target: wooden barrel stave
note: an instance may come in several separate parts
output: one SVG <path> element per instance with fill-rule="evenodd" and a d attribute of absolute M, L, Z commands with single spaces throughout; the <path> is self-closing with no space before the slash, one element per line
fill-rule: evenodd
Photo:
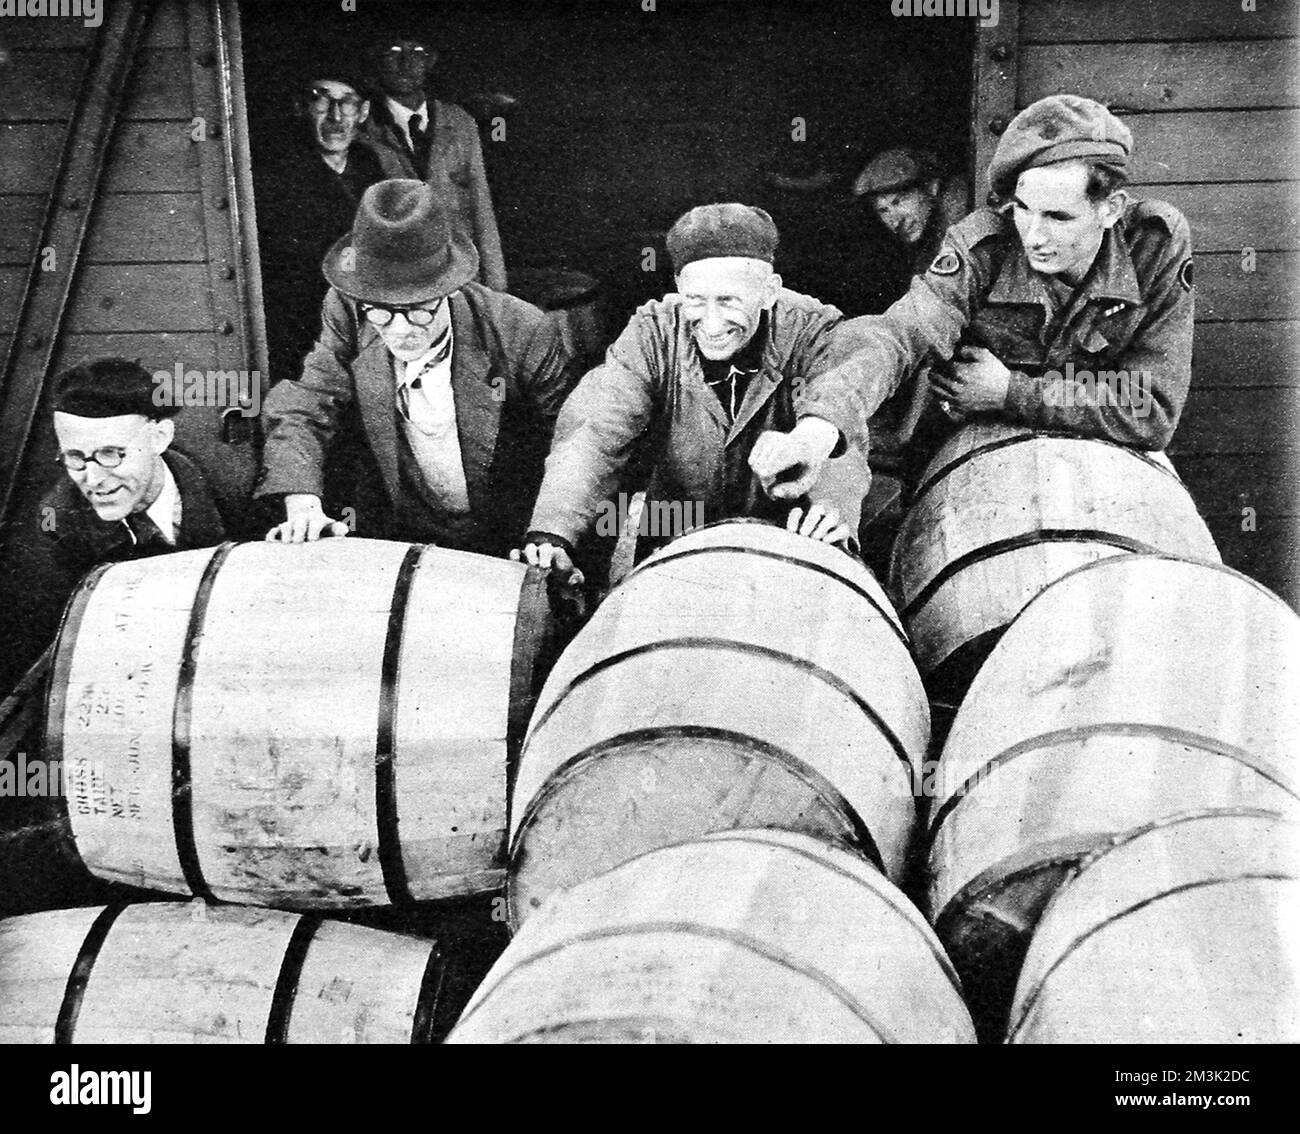
<path fill-rule="evenodd" d="M 870 574 L 837 551 L 761 524 L 726 524 L 685 535 L 635 571 L 608 599 L 559 660 L 538 700 L 513 793 L 511 916 L 520 921 L 556 886 L 566 886 L 643 850 L 733 826 L 787 825 L 844 841 L 867 834 L 889 873 L 899 876 L 914 820 L 913 777 L 928 738 L 928 712 L 922 688 L 887 600 Z M 668 785 L 679 785 L 689 793 L 674 802 Z M 674 737 L 671 746 L 652 743 L 656 734 Z M 694 792 L 692 778 L 710 789 Z"/>
<path fill-rule="evenodd" d="M 56 662 L 56 688 L 47 723 L 47 745 L 67 759 L 70 816 L 79 854 L 98 876 L 143 887 L 300 908 L 340 908 L 441 898 L 498 888 L 502 883 L 508 750 L 522 733 L 534 660 L 550 619 L 537 573 L 515 564 L 447 550 L 373 541 L 333 540 L 297 548 L 252 543 L 113 566 L 76 597 Z"/>
<path fill-rule="evenodd" d="M 987 1008 L 981 1028 L 1000 1034 L 1020 957 L 1049 898 L 1089 853 L 1139 827 L 1182 812 L 1240 807 L 1296 810 L 1300 781 L 1294 738 L 1300 734 L 1300 707 L 1289 692 L 1300 669 L 1300 622 L 1273 594 L 1226 567 L 1134 554 L 1101 561 L 1052 584 L 1015 619 L 974 681 L 952 728 L 940 764 L 930 830 L 928 910 L 972 996 Z"/>
<path fill-rule="evenodd" d="M 928 675 L 969 642 L 996 633 L 1044 586 L 1079 564 L 1107 555 L 1154 551 L 1218 563 L 1218 549 L 1164 453 L 1146 453 L 1096 440 L 1035 432 L 1003 423 L 980 421 L 966 425 L 943 446 L 928 467 L 901 528 L 891 561 L 891 587 L 907 622 L 922 673 Z"/>
<path fill-rule="evenodd" d="M 972 1042 L 973 1036 L 955 976 L 928 926 L 899 890 L 860 858 L 812 838 L 784 831 L 727 831 L 641 855 L 549 899 L 523 927 L 473 997 L 448 1042 L 613 1042 L 633 1038 L 656 1042 Z"/>
<path fill-rule="evenodd" d="M 281 912 L 247 907 L 216 907 L 196 902 L 84 908 L 27 915 L 0 922 L 0 1042 L 153 1043 L 405 1043 L 435 1038 L 417 1031 L 428 1023 L 439 989 L 428 973 L 440 963 L 438 942 Z M 86 974 L 79 990 L 70 990 L 69 975 L 79 960 Z M 97 944 L 91 939 L 97 926 L 103 934 Z"/>
<path fill-rule="evenodd" d="M 1300 1041 L 1300 848 L 1300 825 L 1274 814 L 1221 812 L 1176 818 L 1147 828 L 1087 861 L 1075 879 L 1056 894 L 1043 917 L 1025 959 L 1013 1007 L 1010 1043 L 1247 1043 Z"/>

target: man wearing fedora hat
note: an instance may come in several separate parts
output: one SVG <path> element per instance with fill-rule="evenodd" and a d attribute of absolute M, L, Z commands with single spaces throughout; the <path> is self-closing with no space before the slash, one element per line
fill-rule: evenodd
<path fill-rule="evenodd" d="M 323 305 L 321 334 L 298 379 L 279 382 L 265 398 L 263 471 L 254 496 L 284 498 L 284 518 L 266 538 L 294 542 L 347 533 L 347 526 L 322 505 L 322 471 L 343 410 L 354 403 L 382 484 L 382 518 L 357 517 L 362 533 L 500 555 L 517 545 L 529 514 L 558 411 L 578 375 L 553 322 L 531 304 L 472 282 L 479 263 L 476 251 L 427 182 L 401 179 L 378 182 L 364 193 L 351 231 L 327 253 L 322 269 L 331 287 Z"/>
<path fill-rule="evenodd" d="M 862 352 L 847 363 L 877 405 L 919 366 L 932 365 L 929 381 L 935 403 L 919 422 L 909 454 L 912 478 L 958 419 L 985 414 L 1038 430 L 1055 430 L 1154 451 L 1166 447 L 1176 427 L 1190 383 L 1194 307 L 1190 234 L 1187 220 L 1170 203 L 1130 198 L 1125 188 L 1133 140 L 1129 128 L 1105 107 L 1089 98 L 1055 94 L 1022 110 L 1003 132 L 989 167 L 989 181 L 998 206 L 978 209 L 949 230 L 936 256 L 905 294 L 882 315 L 866 317 Z"/>
<path fill-rule="evenodd" d="M 853 349 L 852 324 L 837 309 L 783 288 L 772 266 L 779 233 L 766 211 L 733 203 L 699 206 L 678 219 L 666 237 L 679 291 L 639 308 L 600 366 L 586 375 L 563 410 L 523 554 L 527 561 L 574 576 L 573 551 L 636 462 L 651 469 L 645 507 L 652 517 L 657 502 L 677 503 L 700 523 L 743 515 L 769 518 L 811 537 L 833 543 L 848 539 L 870 479 L 860 453 L 865 437 L 864 406 L 856 379 L 828 379 L 827 372 Z M 833 485 L 821 476 L 830 456 L 845 456 Z M 638 543 L 637 556 L 678 531 L 659 532 Z"/>

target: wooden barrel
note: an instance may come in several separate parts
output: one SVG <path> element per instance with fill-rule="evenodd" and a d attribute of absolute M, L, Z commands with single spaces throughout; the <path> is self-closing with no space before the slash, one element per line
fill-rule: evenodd
<path fill-rule="evenodd" d="M 929 686 L 957 701 L 1006 624 L 1047 584 L 1081 564 L 1128 552 L 1157 552 L 1218 563 L 1218 551 L 1192 500 L 1164 454 L 1139 451 L 1102 441 L 1035 432 L 1005 423 L 981 420 L 966 425 L 944 444 L 925 471 L 897 537 L 891 561 L 890 586 L 914 643 L 918 665 Z"/>
<path fill-rule="evenodd" d="M 1026 956 L 1012 1010 L 1009 1043 L 1104 1043 L 1219 1044 L 1300 1043 L 1300 826 L 1271 813 L 1219 813 L 1180 817 L 1147 829 L 1090 859 L 1049 904 Z"/>
<path fill-rule="evenodd" d="M 914 778 L 928 743 L 928 707 L 902 630 L 880 586 L 862 565 L 836 549 L 761 522 L 730 522 L 696 529 L 644 561 L 613 591 L 558 660 L 537 703 L 512 797 L 509 896 L 512 921 L 516 925 L 553 889 L 572 885 L 647 850 L 727 828 L 768 827 L 801 831 L 856 848 L 899 879 L 915 821 Z"/>
<path fill-rule="evenodd" d="M 939 765 L 932 816 L 928 905 L 938 931 L 969 990 L 977 1016 L 998 1031 L 1020 959 L 1045 903 L 1083 858 L 1123 834 L 1182 811 L 1244 807 L 1292 811 L 1300 799 L 1300 705 L 1294 693 L 1300 673 L 1300 619 L 1270 591 L 1228 568 L 1156 556 L 1128 555 L 1083 567 L 1048 587 L 1018 615 L 975 679 L 952 728 Z"/>
<path fill-rule="evenodd" d="M 547 901 L 518 933 L 471 999 L 447 1042 L 453 1043 L 712 1042 L 749 1043 L 972 1043 L 975 1037 L 956 976 L 927 924 L 903 894 L 862 858 L 804 835 L 766 830 L 735 830 L 644 854 Z"/>
<path fill-rule="evenodd" d="M 101 878 L 151 889 L 291 908 L 338 908 L 434 899 L 498 888 L 502 884 L 507 764 L 531 707 L 534 663 L 550 619 L 541 573 L 513 563 L 444 549 L 358 539 L 335 539 L 307 545 L 235 544 L 97 568 L 70 601 L 55 660 L 45 750 L 62 764 L 71 829 L 80 858 Z"/>
<path fill-rule="evenodd" d="M 444 1036 L 458 1006 L 441 1002 L 447 966 L 441 943 L 304 915 L 247 907 L 213 906 L 198 901 L 125 904 L 50 911 L 0 921 L 0 1043 L 430 1043 Z"/>

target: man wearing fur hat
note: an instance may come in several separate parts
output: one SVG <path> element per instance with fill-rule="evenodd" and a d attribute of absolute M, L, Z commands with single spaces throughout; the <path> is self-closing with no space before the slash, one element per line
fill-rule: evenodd
<path fill-rule="evenodd" d="M 431 186 L 419 180 L 380 181 L 363 195 L 351 233 L 338 241 L 324 258 L 323 271 L 331 287 L 322 308 L 321 337 L 303 365 L 301 377 L 274 385 L 264 403 L 263 471 L 254 496 L 283 499 L 284 519 L 269 531 L 267 539 L 295 542 L 348 533 L 342 520 L 327 514 L 322 503 L 323 467 L 344 410 L 354 402 L 381 481 L 380 516 L 360 515 L 362 533 L 501 556 L 518 545 L 533 502 L 557 413 L 578 375 L 553 321 L 532 305 L 472 282 L 479 264 L 476 250 Z"/>
<path fill-rule="evenodd" d="M 1083 97 L 1061 94 L 1040 100 L 1017 114 L 1002 136 L 988 171 L 1000 207 L 979 209 L 949 230 L 937 255 L 904 296 L 880 316 L 868 317 L 864 351 L 850 362 L 877 405 L 920 365 L 932 363 L 930 386 L 936 403 L 923 416 L 910 454 L 916 470 L 956 420 L 983 413 L 1039 430 L 1058 430 L 1150 450 L 1164 449 L 1176 427 L 1190 383 L 1193 318 L 1191 243 L 1187 221 L 1171 204 L 1130 198 L 1125 189 L 1133 139 L 1128 127 L 1101 105 Z"/>
<path fill-rule="evenodd" d="M 832 543 L 846 539 L 870 480 L 863 461 L 842 482 L 835 500 L 818 483 L 827 458 L 844 454 L 856 462 L 864 437 L 864 404 L 854 378 L 828 379 L 827 372 L 850 354 L 851 326 L 837 309 L 784 288 L 772 265 L 779 235 L 767 212 L 740 204 L 714 204 L 694 208 L 678 220 L 666 237 L 679 291 L 639 308 L 600 366 L 585 376 L 563 410 L 523 554 L 528 561 L 572 573 L 573 546 L 591 531 L 598 514 L 635 463 L 651 470 L 645 508 L 653 510 L 656 501 L 679 502 L 703 523 L 735 516 L 758 516 L 786 522 L 791 529 Z M 678 532 L 657 532 L 660 543 Z"/>

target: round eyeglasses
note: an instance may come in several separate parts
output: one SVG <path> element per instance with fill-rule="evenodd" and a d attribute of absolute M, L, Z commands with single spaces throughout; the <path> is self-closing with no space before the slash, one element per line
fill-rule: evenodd
<path fill-rule="evenodd" d="M 425 327 L 432 324 L 445 302 L 443 299 L 432 309 L 423 307 L 403 308 L 394 308 L 365 304 L 361 304 L 361 312 L 372 325 L 380 327 L 389 325 L 395 316 L 400 315 L 412 326 Z"/>
<path fill-rule="evenodd" d="M 337 106 L 342 114 L 348 116 L 355 116 L 359 113 L 363 100 L 355 94 L 348 94 L 341 97 L 335 97 L 322 88 L 313 88 L 307 99 L 307 104 L 310 109 L 318 113 L 327 113 L 332 107 Z"/>
<path fill-rule="evenodd" d="M 125 447 L 114 446 L 105 446 L 97 449 L 88 455 L 76 450 L 70 450 L 59 454 L 56 460 L 66 468 L 72 471 L 83 471 L 91 461 L 106 469 L 112 469 L 120 466 L 128 451 Z"/>

